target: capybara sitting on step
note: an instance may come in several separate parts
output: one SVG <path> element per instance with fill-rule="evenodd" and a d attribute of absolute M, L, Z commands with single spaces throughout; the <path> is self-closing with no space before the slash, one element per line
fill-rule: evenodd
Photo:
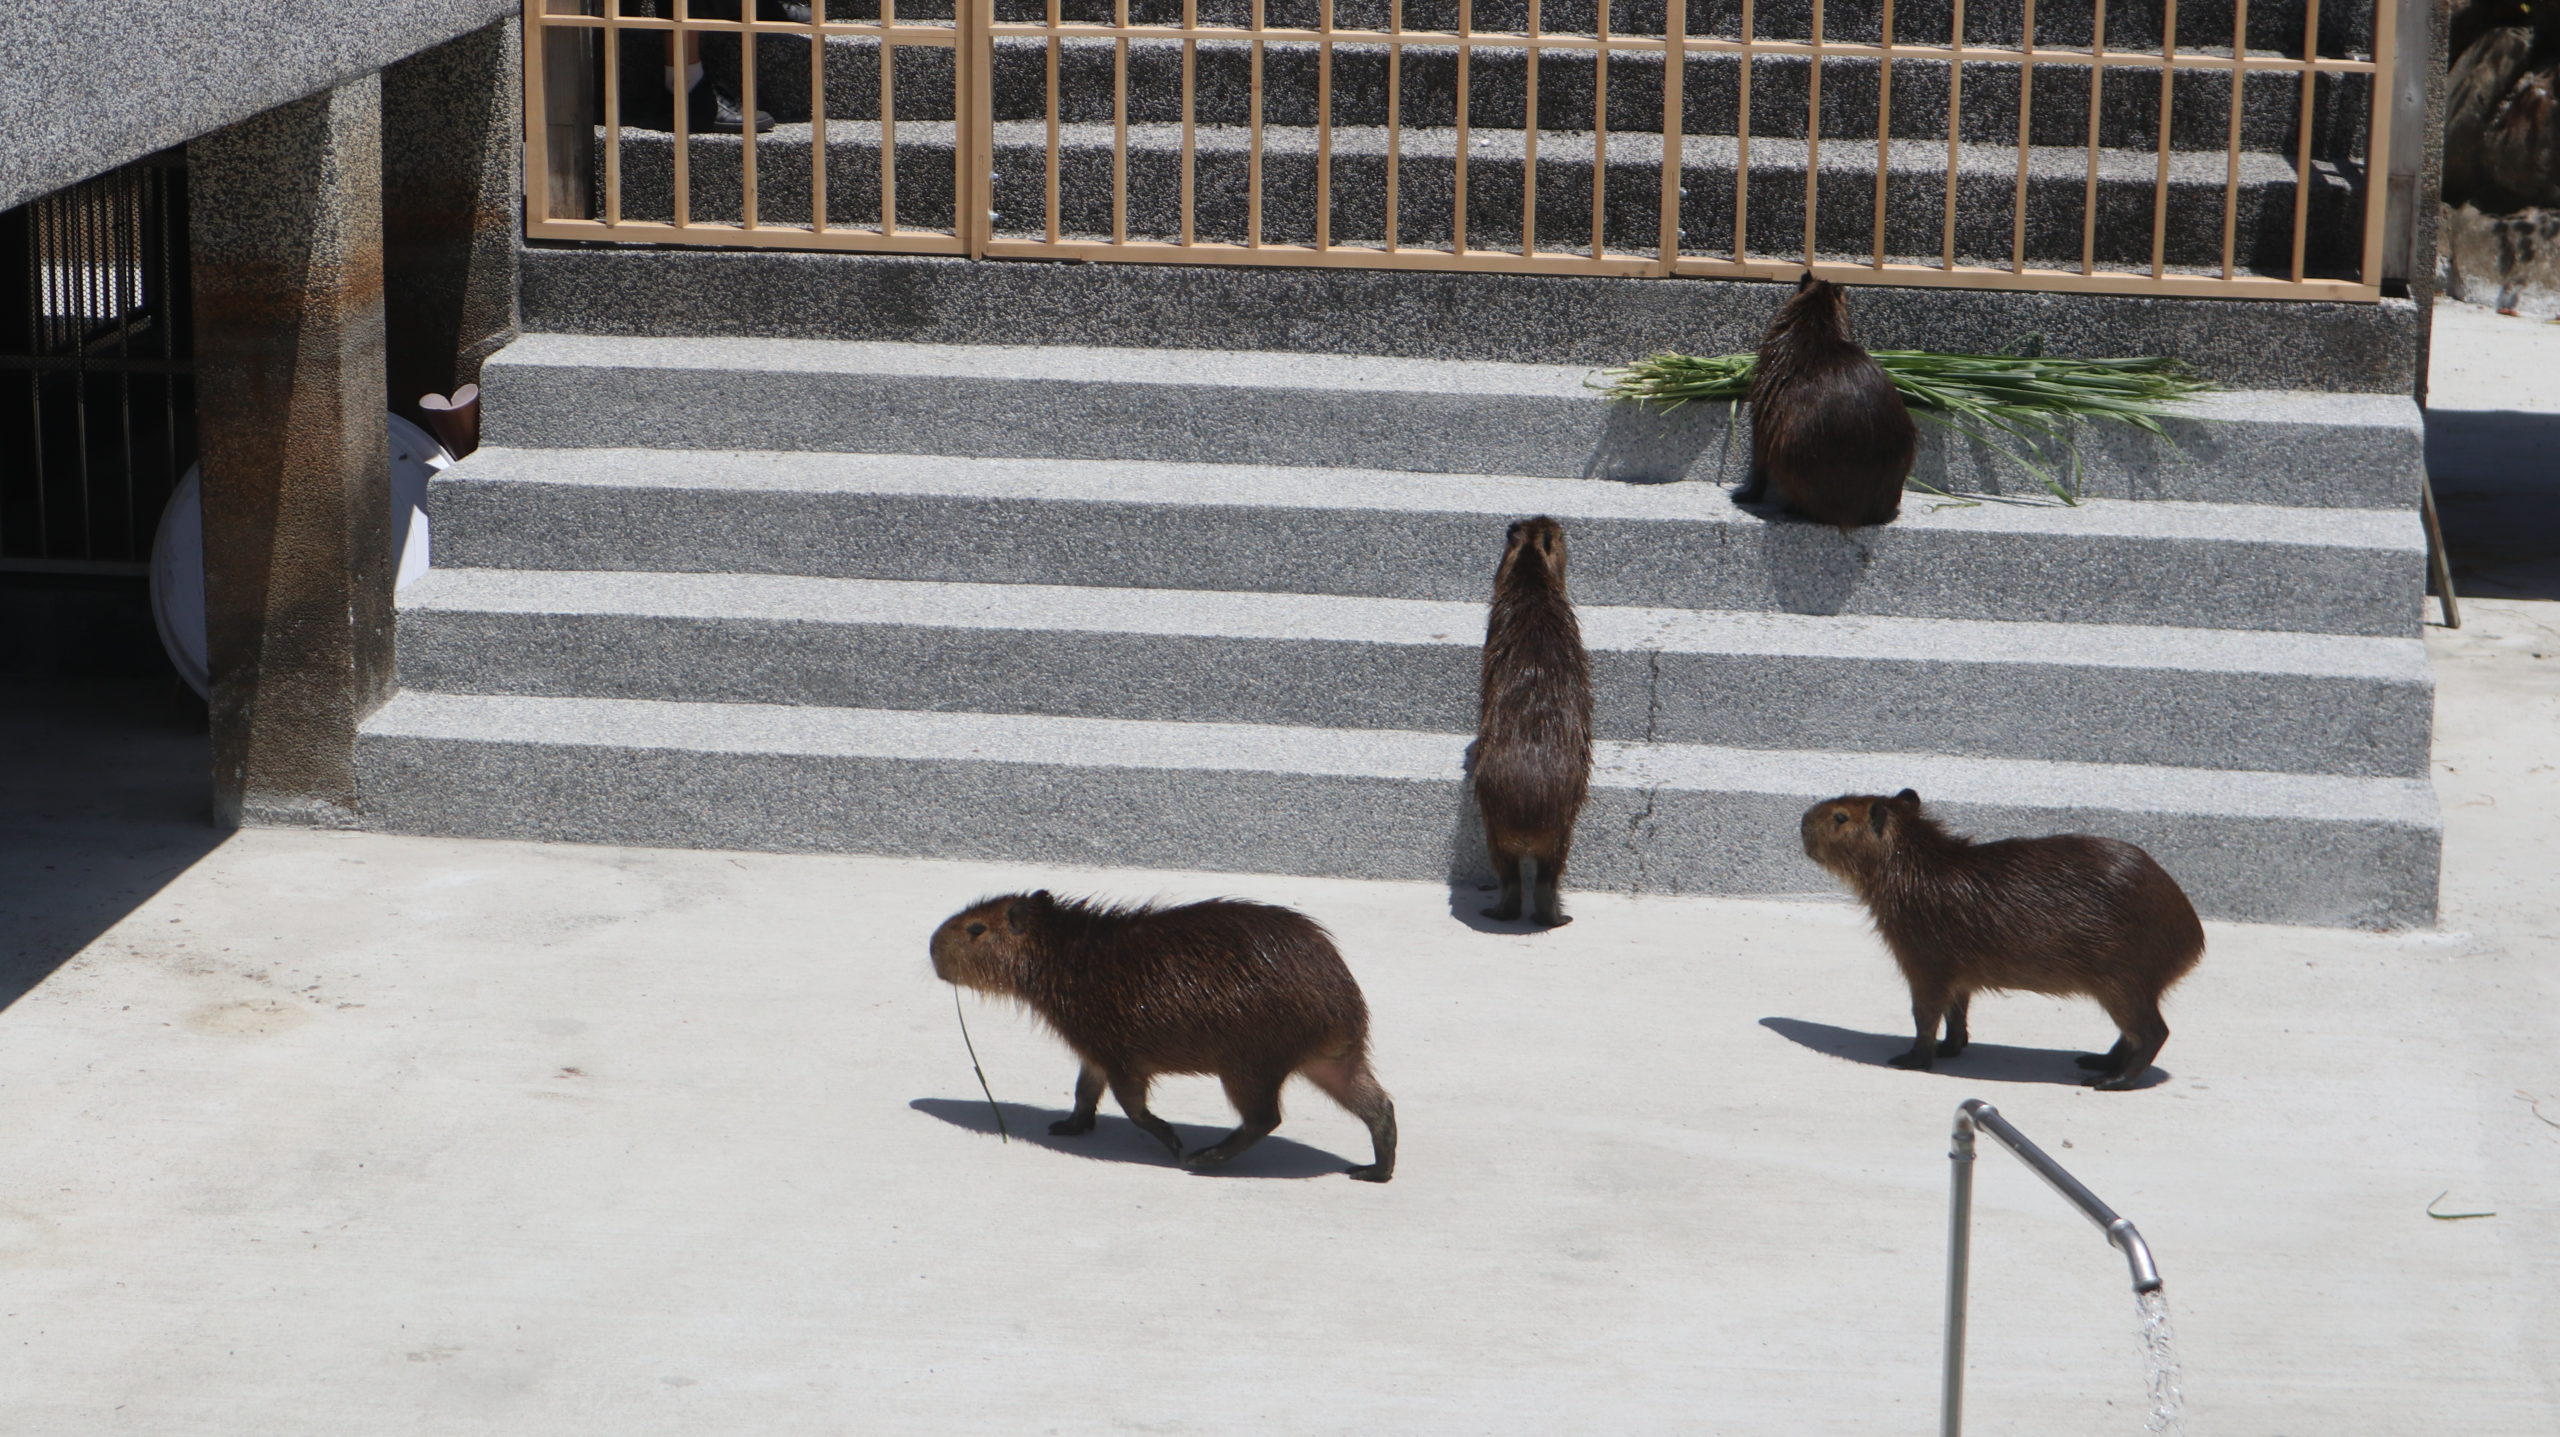
<path fill-rule="evenodd" d="M 2068 835 L 1978 843 L 1952 833 L 1924 813 L 1918 794 L 1907 788 L 1895 796 L 1849 795 L 1816 804 L 1802 817 L 1801 838 L 1807 855 L 1854 888 L 1909 983 L 1916 1034 L 1913 1049 L 1892 1061 L 1896 1066 L 1927 1070 L 1936 1056 L 1956 1056 L 1968 1044 L 1967 1007 L 1975 991 L 2009 990 L 2094 998 L 2116 1023 L 2121 1035 L 2109 1053 L 2080 1058 L 2101 1090 L 2134 1088 L 2169 1036 L 2158 1001 L 2201 958 L 2205 933 L 2183 889 L 2143 849 L 2102 836 Z"/>
<path fill-rule="evenodd" d="M 1898 516 L 1902 490 L 1916 457 L 1917 431 L 1898 390 L 1875 359 L 1849 338 L 1846 291 L 1839 285 L 1807 277 L 1777 315 L 1760 348 L 1749 389 L 1753 468 L 1734 500 L 1756 504 L 1771 484 L 1789 511 L 1842 529 L 1887 523 Z"/>
<path fill-rule="evenodd" d="M 1514 920 L 1523 914 L 1524 866 L 1535 866 L 1532 920 L 1547 927 L 1565 924 L 1559 888 L 1570 853 L 1574 827 L 1587 795 L 1592 759 L 1593 699 L 1589 660 L 1566 589 L 1566 543 L 1558 521 L 1539 516 L 1512 524 L 1496 578 L 1481 666 L 1479 731 L 1472 753 L 1472 786 L 1502 898 L 1485 916 Z"/>
<path fill-rule="evenodd" d="M 1375 1159 L 1348 1174 L 1382 1184 L 1393 1175 L 1397 1130 L 1392 1102 L 1369 1069 L 1366 1009 L 1362 994 L 1325 928 L 1287 908 L 1225 898 L 1166 908 L 1060 901 L 1044 890 L 983 900 L 944 921 L 930 942 L 934 972 L 946 982 L 1020 1000 L 1049 1025 L 1081 1059 L 1073 1113 L 1050 1128 L 1061 1137 L 1089 1133 L 1106 1086 L 1130 1119 L 1193 1169 L 1225 1163 L 1273 1131 L 1282 1121 L 1281 1092 L 1290 1075 L 1301 1073 L 1369 1126 Z M 1242 1124 L 1220 1143 L 1186 1154 L 1175 1131 L 1146 1106 L 1151 1080 L 1161 1074 L 1213 1074 L 1220 1078 Z"/>

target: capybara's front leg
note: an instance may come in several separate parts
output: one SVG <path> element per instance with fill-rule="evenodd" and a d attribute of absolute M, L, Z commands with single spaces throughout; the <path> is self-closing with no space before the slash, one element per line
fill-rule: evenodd
<path fill-rule="evenodd" d="M 1149 1109 L 1146 1101 L 1151 1080 L 1144 1074 L 1112 1073 L 1106 1077 L 1113 1096 L 1133 1123 L 1165 1145 L 1176 1159 L 1184 1156 L 1180 1137 L 1172 1127 Z"/>
<path fill-rule="evenodd" d="M 1912 1006 L 1916 1034 L 1912 1050 L 1888 1060 L 1891 1066 L 1926 1072 L 1933 1066 L 1940 1023 L 1948 1005 L 1948 995 L 1936 990 L 1924 991 L 1914 988 Z"/>
<path fill-rule="evenodd" d="M 1075 1105 L 1070 1117 L 1052 1123 L 1048 1131 L 1057 1136 L 1080 1136 L 1091 1132 L 1095 1126 L 1099 1100 L 1106 1086 L 1105 1076 L 1100 1069 L 1090 1064 L 1080 1066 L 1075 1088 Z"/>

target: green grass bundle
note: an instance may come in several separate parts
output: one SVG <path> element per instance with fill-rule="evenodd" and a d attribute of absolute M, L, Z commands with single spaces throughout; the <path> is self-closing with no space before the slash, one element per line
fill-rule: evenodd
<path fill-rule="evenodd" d="M 2065 502 L 2075 502 L 2079 467 L 2069 428 L 2079 419 L 2122 422 L 2166 440 L 2165 406 L 2215 387 L 2180 361 L 2164 358 L 2083 359 L 1880 350 L 1871 352 L 1916 417 L 1994 448 L 2031 473 Z M 1606 373 L 1609 398 L 1675 407 L 1698 400 L 1739 404 L 1748 396 L 1756 355 L 1693 356 L 1664 353 Z M 2040 456 L 2051 446 L 2070 455 L 2070 479 L 2066 484 Z"/>

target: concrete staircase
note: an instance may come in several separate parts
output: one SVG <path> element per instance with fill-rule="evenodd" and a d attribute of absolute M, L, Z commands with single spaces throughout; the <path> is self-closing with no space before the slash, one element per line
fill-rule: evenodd
<path fill-rule="evenodd" d="M 2087 503 L 2055 505 L 1989 456 L 1934 442 L 1924 469 L 1942 488 L 2011 490 L 2017 501 L 1956 508 L 1914 493 L 1899 524 L 1851 535 L 1738 510 L 1725 495 L 1743 445 L 1716 408 L 1659 416 L 1612 409 L 1585 389 L 1586 367 L 1437 357 L 1448 335 L 1394 347 L 1354 316 L 1307 315 L 1297 352 L 1180 351 L 1138 342 L 1078 348 L 875 339 L 527 334 L 484 372 L 487 448 L 439 478 L 432 497 L 437 570 L 402 594 L 400 695 L 368 722 L 359 753 L 370 821 L 414 832 L 1475 881 L 1482 867 L 1462 782 L 1485 597 L 1509 520 L 1549 512 L 1572 534 L 1575 588 L 1599 684 L 1600 760 L 1571 882 L 1640 891 L 1819 892 L 1831 885 L 1796 852 L 1795 815 L 1824 795 L 1915 786 L 1957 824 L 1987 835 L 2088 829 L 2142 842 L 2220 917 L 2370 926 L 2427 922 L 2434 912 L 2438 820 L 2426 775 L 2431 689 L 2420 641 L 2419 421 L 2406 399 L 2293 391 L 2225 393 L 2176 425 L 2176 449 L 2118 434 L 2085 443 Z M 753 306 L 715 287 L 689 296 L 706 330 Z M 1715 286 L 1765 310 L 1769 287 Z M 955 285 L 1002 265 L 933 270 Z M 1035 266 L 1066 286 L 1094 269 Z"/>
<path fill-rule="evenodd" d="M 1408 46 L 1392 80 L 1386 46 L 1333 47 L 1329 189 L 1318 168 L 1318 45 L 1270 42 L 1259 48 L 1260 241 L 1309 244 L 1325 198 L 1333 243 L 1375 245 L 1388 237 L 1388 150 L 1396 149 L 1397 243 L 1446 247 L 1453 235 L 1463 89 L 1467 244 L 1478 249 L 1521 244 L 1530 53 L 1522 47 L 1458 49 Z M 2029 264 L 2075 267 L 2082 261 L 2091 128 L 2089 67 L 2040 62 L 2028 106 L 2027 231 L 2013 237 L 2020 93 L 2016 66 L 1968 64 L 1956 95 L 1946 65 L 1907 59 L 1893 66 L 1884 245 L 1895 260 L 1935 259 L 1943 246 L 1949 105 L 1959 112 L 1954 246 L 1963 261 L 2006 263 L 2018 238 Z M 1868 56 L 1825 59 L 1818 162 L 1808 136 L 1809 59 L 1768 55 L 1751 64 L 1749 246 L 1758 255 L 1802 254 L 1807 168 L 1818 170 L 1814 247 L 1828 258 L 1865 258 L 1874 237 L 1880 65 Z M 1595 117 L 1608 119 L 1602 228 L 1611 249 L 1647 254 L 1659 247 L 1663 65 L 1660 54 L 1614 54 L 1603 90 L 1590 52 L 1545 51 L 1537 61 L 1537 234 L 1544 249 L 1589 247 Z M 1249 202 L 1256 46 L 1209 40 L 1193 46 L 1193 231 L 1201 240 L 1248 242 L 1257 216 Z M 2098 95 L 2095 263 L 2149 265 L 2163 100 L 2155 74 L 2116 69 Z M 2290 274 L 2302 91 L 2295 76 L 2261 71 L 2245 81 L 2233 256 L 2246 271 Z M 2231 113 L 2228 72 L 2185 70 L 2170 100 L 2166 265 L 2219 272 Z M 1056 64 L 1061 237 L 1104 238 L 1114 231 L 1113 151 L 1122 58 L 1110 40 L 1061 43 Z M 1183 230 L 1182 44 L 1139 40 L 1125 49 L 1127 233 L 1170 239 Z M 1743 102 L 1739 56 L 1695 54 L 1684 65 L 1681 227 L 1689 253 L 1730 255 Z M 1040 238 L 1047 226 L 1049 46 L 1038 38 L 1000 37 L 994 48 L 994 224 L 1000 238 Z M 822 42 L 828 221 L 842 226 L 880 223 L 882 61 L 875 40 L 835 35 Z M 953 51 L 904 45 L 894 55 L 898 221 L 911 229 L 953 224 Z M 2306 263 L 2312 274 L 2347 274 L 2360 251 L 2359 151 L 2370 90 L 2355 77 L 2324 77 L 2314 89 Z M 757 101 L 782 123 L 757 143 L 758 214 L 766 223 L 807 224 L 814 87 L 805 37 L 760 38 Z M 670 219 L 674 210 L 673 136 L 626 130 L 619 189 L 626 218 Z M 689 215 L 729 223 L 742 215 L 742 140 L 703 135 L 689 142 Z M 2253 50 L 2292 54 L 2303 34 L 2299 1 L 2250 6 Z M 2016 45 L 2023 20 L 2018 4 L 1972 4 L 1964 32 L 1977 45 Z M 2111 6 L 2107 42 L 2118 49 L 2159 44 L 2160 5 Z M 1901 6 L 1895 34 L 1905 44 L 1945 44 L 1951 18 L 1944 3 Z M 2178 34 L 2182 54 L 2229 54 L 2229 16 L 2183 15 Z M 1764 40 L 1810 37 L 1805 5 L 1759 6 L 1753 33 Z M 1833 6 L 1823 33 L 1841 43 L 1876 43 L 1878 13 Z M 2039 13 L 2039 45 L 2088 45 L 2089 14 Z M 2369 15 L 2323 13 L 2326 51 L 2362 50 Z M 1470 10 L 1477 31 L 1518 30 L 1528 18 L 1518 0 L 1486 0 Z M 1613 5 L 1613 34 L 1662 34 L 1661 3 Z M 1409 31 L 1455 27 L 1455 0 L 1409 0 L 1402 17 Z M 1384 0 L 1337 0 L 1337 28 L 1388 25 Z M 1739 35 L 1737 12 L 1690 4 L 1691 34 Z M 1315 0 L 1266 0 L 1269 26 L 1316 26 Z M 1590 31 L 1590 5 L 1543 5 L 1546 30 Z M 1245 0 L 1197 0 L 1202 25 L 1248 23 Z M 999 20 L 1038 23 L 1047 13 L 1039 0 L 998 0 Z M 1174 0 L 1135 0 L 1134 23 L 1178 23 Z M 947 22 L 950 0 L 898 5 L 904 21 Z M 1107 0 L 1071 0 L 1066 21 L 1109 22 Z M 736 68 L 736 41 L 714 37 L 712 63 Z M 836 19 L 871 19 L 877 7 L 838 0 Z M 1390 146 L 1390 96 L 1402 138 Z"/>

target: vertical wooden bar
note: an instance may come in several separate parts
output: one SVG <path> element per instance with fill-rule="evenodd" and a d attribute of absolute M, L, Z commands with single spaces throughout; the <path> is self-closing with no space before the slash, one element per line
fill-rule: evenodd
<path fill-rule="evenodd" d="M 741 9 L 740 52 L 740 108 L 746 119 L 741 135 L 741 223 L 744 230 L 753 231 L 758 225 L 757 156 L 757 133 L 752 118 L 756 112 L 756 64 L 759 44 L 753 0 L 743 0 Z"/>
<path fill-rule="evenodd" d="M 2290 276 L 2296 283 L 2304 279 L 2307 232 L 2309 182 L 2317 73 L 2313 66 L 2318 57 L 2318 31 L 2320 0 L 2307 0 L 2298 109 L 2298 140 Z"/>
<path fill-rule="evenodd" d="M 2156 280 L 2165 274 L 2165 238 L 2169 191 L 2175 75 L 2174 59 L 2178 0 L 2165 0 L 2161 54 L 2158 142 L 2153 225 L 2151 274 Z"/>
<path fill-rule="evenodd" d="M 1610 0 L 1597 0 L 1595 17 L 1593 149 L 1591 203 L 1591 258 L 1598 262 L 1606 252 L 1606 191 L 1608 116 L 1608 68 L 1610 56 Z"/>
<path fill-rule="evenodd" d="M 1048 243 L 1055 245 L 1061 240 L 1060 168 L 1061 164 L 1060 123 L 1061 0 L 1047 0 L 1046 13 L 1045 78 L 1046 82 L 1045 131 L 1046 157 L 1045 182 L 1045 233 Z"/>
<path fill-rule="evenodd" d="M 1265 0 L 1250 0 L 1249 87 L 1248 209 L 1247 246 L 1255 249 L 1261 246 L 1263 231 L 1264 117 L 1263 77 L 1265 42 L 1261 37 L 1265 29 Z"/>
<path fill-rule="evenodd" d="M 677 72 L 677 86 L 670 86 L 673 141 L 673 224 L 680 229 L 690 225 L 689 155 L 691 134 L 689 127 L 689 95 L 681 90 L 684 67 L 685 39 L 691 33 L 688 25 L 690 0 L 673 0 L 673 28 L 666 32 L 670 58 Z"/>
<path fill-rule="evenodd" d="M 1822 54 L 1824 31 L 1824 0 L 1811 0 L 1811 53 L 1808 57 L 1808 103 L 1806 168 L 1804 204 L 1803 258 L 1808 270 L 1815 263 L 1820 162 Z"/>
<path fill-rule="evenodd" d="M 882 234 L 896 233 L 896 159 L 895 46 L 891 33 L 895 25 L 894 0 L 881 0 L 879 47 L 881 114 L 879 158 L 881 197 Z M 812 126 L 825 108 L 823 89 L 825 41 L 823 32 L 814 32 L 811 41 L 818 65 L 817 79 L 812 91 Z M 823 21 L 823 0 L 812 0 L 812 26 Z M 955 50 L 955 77 L 960 58 Z"/>
<path fill-rule="evenodd" d="M 2084 195 L 2082 274 L 2094 274 L 2094 242 L 2097 219 L 2102 127 L 2101 121 L 2104 67 L 2100 62 L 2105 50 L 2106 0 L 2095 0 L 2091 47 L 2089 107 L 2087 129 L 2087 167 Z"/>
<path fill-rule="evenodd" d="M 2015 190 L 2013 204 L 2012 272 L 2023 273 L 2030 167 L 2033 71 L 2036 17 L 2035 0 L 2026 0 L 2023 11 L 2018 81 L 2019 88 Z"/>
<path fill-rule="evenodd" d="M 1116 38 L 1114 52 L 1114 128 L 1112 239 L 1115 244 L 1127 243 L 1127 203 L 1128 109 L 1127 80 L 1130 40 L 1124 35 Z M 1125 31 L 1130 25 L 1129 0 L 1115 0 L 1115 23 Z"/>
<path fill-rule="evenodd" d="M 2359 277 L 2364 285 L 2378 285 L 2382 279 L 2382 257 L 2389 186 L 2393 100 L 2400 82 L 2397 73 L 2397 0 L 2376 0 L 2374 62 L 2367 154 L 2364 169 L 2366 188 L 2362 248 Z"/>
<path fill-rule="evenodd" d="M 958 198 L 954 226 L 965 253 L 974 258 L 983 257 L 992 232 L 992 0 L 954 0 L 955 75 L 961 83 L 962 93 L 956 96 L 955 156 L 960 172 L 954 193 Z"/>
<path fill-rule="evenodd" d="M 1738 265 L 1748 260 L 1749 189 L 1751 176 L 1750 148 L 1752 115 L 1752 85 L 1754 69 L 1755 0 L 1742 0 L 1739 23 L 1737 149 L 1733 230 L 1734 260 Z"/>
<path fill-rule="evenodd" d="M 1330 37 L 1335 25 L 1335 0 L 1320 0 L 1319 28 L 1326 38 L 1320 42 L 1318 53 L 1316 192 L 1316 211 L 1314 219 L 1314 245 L 1319 252 L 1330 248 L 1330 219 L 1332 188 L 1331 163 L 1333 118 L 1332 85 L 1333 43 Z"/>
<path fill-rule="evenodd" d="M 1541 27 L 1541 0 L 1528 0 L 1526 31 L 1529 42 L 1525 57 L 1523 195 L 1521 255 L 1525 258 L 1536 253 L 1537 146 L 1540 123 L 1538 109 L 1538 87 L 1540 48 L 1537 41 Z"/>
<path fill-rule="evenodd" d="M 1685 130 L 1684 94 L 1686 47 L 1686 0 L 1667 0 L 1665 19 L 1663 88 L 1664 98 L 1662 171 L 1660 177 L 1660 273 L 1670 273 L 1678 262 L 1682 245 L 1681 218 L 1682 142 Z"/>
<path fill-rule="evenodd" d="M 822 236 L 827 228 L 828 203 L 827 182 L 827 126 L 825 96 L 826 81 L 824 36 L 820 26 L 824 18 L 823 0 L 812 4 L 809 32 L 811 113 L 810 170 L 810 231 L 813 236 Z M 884 124 L 880 162 L 883 175 L 884 232 L 892 213 L 887 203 L 893 198 L 889 177 L 894 171 L 893 138 Z M 881 62 L 885 73 L 890 63 L 884 25 Z M 957 70 L 966 61 L 955 51 L 955 105 L 959 98 Z M 884 117 L 887 106 L 884 86 Z M 955 233 L 959 221 L 955 212 Z M 955 142 L 955 157 L 960 149 Z"/>
<path fill-rule="evenodd" d="M 621 0 L 604 0 L 603 53 L 603 116 L 605 132 L 603 223 L 609 228 L 620 223 L 620 75 L 622 70 L 619 17 Z"/>
<path fill-rule="evenodd" d="M 544 19 L 552 0 L 527 0 L 521 23 L 524 139 L 523 182 L 525 211 L 528 222 L 537 223 L 556 217 L 551 189 L 549 96 L 546 89 L 550 29 Z"/>
<path fill-rule="evenodd" d="M 1458 0 L 1456 26 L 1460 39 L 1456 57 L 1455 84 L 1455 155 L 1453 175 L 1452 255 L 1463 256 L 1467 249 L 1468 160 L 1471 141 L 1470 118 L 1472 38 L 1472 0 Z"/>
<path fill-rule="evenodd" d="M 2227 168 L 2221 260 L 2222 278 L 2233 278 L 2236 246 L 2237 200 L 2241 152 L 2241 131 L 2246 74 L 2245 67 L 2248 0 L 2235 0 L 2227 143 Z"/>
<path fill-rule="evenodd" d="M 1884 0 L 1881 19 L 1882 55 L 1879 60 L 1879 119 L 1875 166 L 1871 259 L 1873 267 L 1881 271 L 1886 261 L 1886 232 L 1894 44 L 1896 19 L 1895 0 Z"/>
<path fill-rule="evenodd" d="M 1391 254 L 1399 248 L 1400 234 L 1399 214 L 1400 192 L 1399 178 L 1401 122 L 1401 62 L 1403 51 L 1402 43 L 1390 43 L 1387 59 L 1387 142 L 1384 169 L 1384 249 Z M 1403 0 L 1389 0 L 1389 29 L 1399 36 L 1402 32 Z"/>
<path fill-rule="evenodd" d="M 1948 60 L 1948 123 L 1942 228 L 1942 266 L 1949 271 L 1956 267 L 1956 219 L 1959 179 L 1963 62 L 1955 56 L 1964 47 L 1964 0 L 1952 0 L 1950 54 Z"/>
<path fill-rule="evenodd" d="M 1182 44 L 1181 94 L 1182 134 L 1179 185 L 1180 243 L 1187 246 L 1195 242 L 1196 199 L 1195 194 L 1196 156 L 1196 81 L 1197 41 L 1193 34 L 1198 24 L 1198 0 L 1183 0 L 1182 25 L 1185 34 Z"/>

